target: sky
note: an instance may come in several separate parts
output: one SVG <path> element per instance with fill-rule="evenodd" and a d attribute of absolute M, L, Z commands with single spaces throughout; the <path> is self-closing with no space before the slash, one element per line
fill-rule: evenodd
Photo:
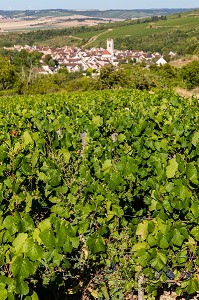
<path fill-rule="evenodd" d="M 68 9 L 137 9 L 142 8 L 140 9 L 147 8 L 194 8 L 199 7 L 199 1 L 197 0 L 139 0 L 141 1 L 133 0 L 71 0 L 27 0 L 0 0 L 0 10 L 13 10 L 40 9 L 51 9 L 55 8 Z"/>

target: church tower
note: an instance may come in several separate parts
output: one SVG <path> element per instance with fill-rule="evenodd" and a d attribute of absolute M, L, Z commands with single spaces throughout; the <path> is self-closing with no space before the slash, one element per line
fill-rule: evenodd
<path fill-rule="evenodd" d="M 112 56 L 114 53 L 114 43 L 113 39 L 109 38 L 108 40 L 107 38 L 107 50 Z"/>

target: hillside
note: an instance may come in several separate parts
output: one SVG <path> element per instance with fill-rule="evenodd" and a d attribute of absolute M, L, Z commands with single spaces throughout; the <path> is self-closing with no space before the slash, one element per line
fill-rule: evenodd
<path fill-rule="evenodd" d="M 116 49 L 141 49 L 145 51 L 158 51 L 164 53 L 172 51 L 178 52 L 180 55 L 191 54 L 199 54 L 199 10 L 193 10 L 166 16 L 162 18 L 160 17 L 154 16 L 137 20 L 124 20 L 121 22 L 109 22 L 106 24 L 100 24 L 93 26 L 83 26 L 60 29 L 42 30 L 37 31 L 33 26 L 31 32 L 23 33 L 2 33 L 0 36 L 0 47 L 7 46 L 12 46 L 15 44 L 21 44 L 55 46 L 60 47 L 66 45 L 84 47 L 106 47 L 106 38 L 114 38 L 115 46 Z"/>
<path fill-rule="evenodd" d="M 145 17 L 149 16 L 158 15 L 166 15 L 188 11 L 191 9 L 183 9 L 185 8 L 177 9 L 168 9 L 164 8 L 166 9 L 139 9 L 127 10 L 123 9 L 117 10 L 112 9 L 112 10 L 79 10 L 57 9 L 37 10 L 15 11 L 10 11 L 0 10 L 0 15 L 11 18 L 24 18 L 28 17 L 29 18 L 31 17 L 36 18 L 50 16 L 58 17 L 63 16 L 71 16 L 79 14 L 83 16 L 93 17 L 108 18 L 118 18 L 125 19 Z"/>
<path fill-rule="evenodd" d="M 116 49 L 141 49 L 147 51 L 161 51 L 168 50 L 176 51 L 180 53 L 192 53 L 196 48 L 198 52 L 199 34 L 199 10 L 194 10 L 194 11 L 167 16 L 167 20 L 160 20 L 156 21 L 155 18 L 140 20 L 139 24 L 129 22 L 119 27 L 112 28 L 112 31 L 105 31 L 103 35 L 99 35 L 89 46 L 100 46 L 105 47 L 106 38 L 114 38 Z M 82 38 L 88 38 L 98 33 L 96 31 L 74 35 Z"/>

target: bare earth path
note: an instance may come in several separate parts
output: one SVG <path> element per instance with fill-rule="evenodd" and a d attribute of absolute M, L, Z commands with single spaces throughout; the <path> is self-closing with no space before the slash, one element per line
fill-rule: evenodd
<path fill-rule="evenodd" d="M 86 47 L 96 40 L 99 36 L 103 35 L 108 32 L 113 30 L 111 29 L 109 29 L 101 33 L 91 37 L 87 43 L 83 45 L 83 48 Z"/>
<path fill-rule="evenodd" d="M 193 96 L 197 97 L 199 100 L 199 89 L 196 89 L 189 91 L 185 89 L 181 88 L 176 88 L 175 90 L 179 96 L 185 97 L 187 98 L 191 98 Z"/>
<path fill-rule="evenodd" d="M 71 35 L 68 37 L 73 38 L 78 40 L 82 40 L 82 38 Z"/>

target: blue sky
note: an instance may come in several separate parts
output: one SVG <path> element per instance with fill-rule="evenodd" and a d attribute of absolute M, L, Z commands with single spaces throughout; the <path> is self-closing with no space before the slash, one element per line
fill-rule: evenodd
<path fill-rule="evenodd" d="M 71 0 L 39 0 L 0 0 L 0 10 L 15 9 L 43 9 L 48 8 L 83 9 L 125 9 L 148 8 L 184 8 L 199 7 L 199 1 L 197 0 L 154 0 L 142 0 L 138 1 L 134 0 Z"/>

